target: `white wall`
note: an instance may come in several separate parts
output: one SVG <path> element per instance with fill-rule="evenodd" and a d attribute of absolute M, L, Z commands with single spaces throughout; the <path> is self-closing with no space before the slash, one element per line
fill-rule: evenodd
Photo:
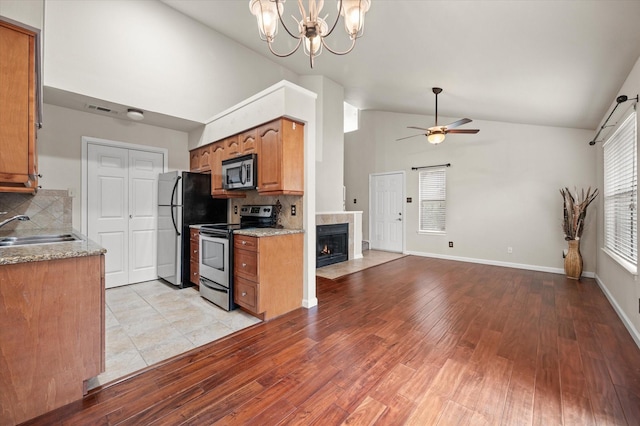
<path fill-rule="evenodd" d="M 604 223 L 603 202 L 598 204 L 597 272 L 597 279 L 612 304 L 640 347 L 640 284 L 635 276 L 631 274 L 608 255 L 601 250 L 604 245 Z M 618 92 L 619 95 L 626 95 L 631 98 L 637 96 L 640 91 L 640 57 L 631 72 Z M 600 188 L 604 186 L 602 144 L 598 143 L 593 149 L 597 154 L 597 181 Z M 619 107 L 609 124 L 615 123 L 631 105 L 634 101 L 629 101 Z M 610 135 L 613 127 L 607 131 L 603 131 L 600 140 L 605 140 Z M 613 108 L 615 101 L 608 110 L 607 115 Z M 637 126 L 640 130 L 640 121 Z"/>
<path fill-rule="evenodd" d="M 306 76 L 300 78 L 300 84 L 318 95 L 316 102 L 316 121 L 317 125 L 316 138 L 317 143 L 315 151 L 316 171 L 316 208 L 318 212 L 328 212 L 343 211 L 344 157 L 344 90 L 342 86 L 323 76 Z"/>
<path fill-rule="evenodd" d="M 43 29 L 43 20 L 44 0 L 0 0 L 0 15 L 22 23 L 38 29 Z"/>
<path fill-rule="evenodd" d="M 414 134 L 407 126 L 418 126 L 433 122 L 433 117 L 373 111 L 361 111 L 361 130 L 345 135 L 345 180 L 347 188 L 347 210 L 363 210 L 364 239 L 368 239 L 368 175 L 375 172 L 406 171 L 406 197 L 411 197 L 414 202 L 405 204 L 406 236 L 406 252 L 464 259 L 486 260 L 498 264 L 523 265 L 542 270 L 561 271 L 563 267 L 562 250 L 567 246 L 562 233 L 562 199 L 559 193 L 561 187 L 595 187 L 595 152 L 588 144 L 592 131 L 476 120 L 465 127 L 482 129 L 478 135 L 449 135 L 443 144 L 436 146 L 429 144 L 423 136 L 400 141 L 394 139 Z M 447 234 L 443 236 L 418 234 L 418 173 L 410 167 L 452 163 L 447 170 Z M 593 206 L 589 212 L 581 246 L 585 272 L 595 272 L 596 210 Z M 448 248 L 448 241 L 454 241 L 454 248 Z M 507 247 L 513 247 L 513 253 L 507 254 Z M 442 118 L 443 123 L 457 118 Z"/>
<path fill-rule="evenodd" d="M 285 78 L 295 82 L 297 75 L 180 13 L 161 2 L 140 0 L 114 1 L 75 1 L 46 1 L 45 8 L 44 85 L 69 92 L 203 123 L 211 116 Z"/>
<path fill-rule="evenodd" d="M 168 170 L 184 170 L 189 168 L 189 157 L 187 149 L 188 137 L 187 133 L 98 115 L 45 104 L 43 128 L 38 132 L 38 167 L 42 177 L 38 183 L 45 189 L 72 189 L 75 193 L 73 200 L 73 228 L 81 230 L 81 141 L 83 135 L 97 138 L 164 148 L 168 149 Z"/>

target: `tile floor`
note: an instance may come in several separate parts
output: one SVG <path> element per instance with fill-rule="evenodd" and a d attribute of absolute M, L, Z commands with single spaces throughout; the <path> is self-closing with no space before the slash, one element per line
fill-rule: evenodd
<path fill-rule="evenodd" d="M 261 321 L 238 309 L 227 312 L 203 299 L 195 288 L 178 289 L 158 280 L 106 289 L 106 371 L 97 377 L 89 380 L 89 389 L 105 384 L 156 363 L 218 339 L 239 330 Z M 402 257 L 402 253 L 394 253 L 371 250 L 364 250 L 362 258 L 323 267 L 316 270 L 318 276 L 333 279 Z"/>
<path fill-rule="evenodd" d="M 178 289 L 157 280 L 106 289 L 106 371 L 89 382 L 90 389 L 117 379 L 153 364 L 210 342 L 261 321 L 238 309 L 228 312 L 203 299 L 195 288 Z"/>
<path fill-rule="evenodd" d="M 348 261 L 330 265 L 319 268 L 316 269 L 316 275 L 324 278 L 335 279 L 361 270 L 397 259 L 406 256 L 401 253 L 388 252 L 373 250 L 364 250 L 362 259 L 353 259 Z"/>

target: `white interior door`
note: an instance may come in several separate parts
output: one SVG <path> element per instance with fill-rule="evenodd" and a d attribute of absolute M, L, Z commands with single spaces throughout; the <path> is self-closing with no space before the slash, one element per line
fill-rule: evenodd
<path fill-rule="evenodd" d="M 105 276 L 107 288 L 154 279 L 156 278 L 157 180 L 157 176 L 164 170 L 164 157 L 161 153 L 142 151 L 90 143 L 87 147 L 87 236 L 108 250 L 105 257 Z"/>
<path fill-rule="evenodd" d="M 87 236 L 107 250 L 105 257 L 105 273 L 106 287 L 111 287 L 128 284 L 128 198 L 128 151 L 124 149 L 90 144 L 87 151 L 88 155 L 88 192 L 87 197 L 88 231 Z"/>
<path fill-rule="evenodd" d="M 375 174 L 370 176 L 370 249 L 397 252 L 403 252 L 404 223 L 403 210 L 404 186 L 404 173 L 399 172 L 395 173 Z"/>
<path fill-rule="evenodd" d="M 129 283 L 140 282 L 155 279 L 156 275 L 157 201 L 157 188 L 158 176 L 163 170 L 163 154 L 133 150 L 129 150 L 129 227 L 128 232 L 129 254 Z"/>

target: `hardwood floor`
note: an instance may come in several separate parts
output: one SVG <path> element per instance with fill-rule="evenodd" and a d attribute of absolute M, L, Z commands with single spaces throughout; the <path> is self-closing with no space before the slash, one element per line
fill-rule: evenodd
<path fill-rule="evenodd" d="M 85 398 L 34 420 L 27 424 L 86 425 L 90 424 L 159 425 L 189 424 L 322 425 L 342 424 L 479 425 L 640 425 L 640 351 L 593 279 L 575 282 L 560 275 L 409 256 L 332 281 L 318 277 L 317 285 L 319 306 L 311 310 L 301 309 L 196 349 L 114 385 L 93 391 Z"/>

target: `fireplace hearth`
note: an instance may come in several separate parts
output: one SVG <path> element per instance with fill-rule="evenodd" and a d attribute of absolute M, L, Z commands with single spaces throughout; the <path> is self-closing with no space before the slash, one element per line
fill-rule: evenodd
<path fill-rule="evenodd" d="M 348 260 L 349 231 L 349 227 L 348 223 L 342 223 L 340 224 L 318 225 L 316 228 L 317 243 L 316 258 L 316 268 L 328 265 L 341 262 Z"/>

